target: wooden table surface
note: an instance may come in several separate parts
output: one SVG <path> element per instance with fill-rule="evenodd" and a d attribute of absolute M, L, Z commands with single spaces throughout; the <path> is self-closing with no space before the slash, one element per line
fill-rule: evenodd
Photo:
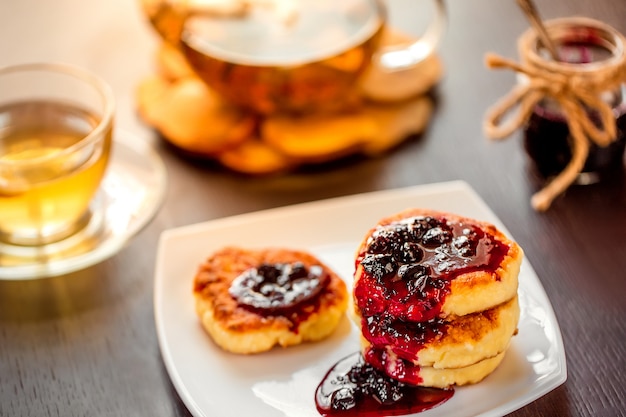
<path fill-rule="evenodd" d="M 528 199 L 540 185 L 529 169 L 519 133 L 497 144 L 486 139 L 481 126 L 485 110 L 509 90 L 515 80 L 513 73 L 488 71 L 484 65 L 484 54 L 489 51 L 516 59 L 516 39 L 528 24 L 513 0 L 448 1 L 449 25 L 441 50 L 447 74 L 436 90 L 437 108 L 427 132 L 384 157 L 342 163 L 285 176 L 248 179 L 211 166 L 191 162 L 172 153 L 136 116 L 133 92 L 139 80 L 152 71 L 156 39 L 133 0 L 20 0 L 0 5 L 0 65 L 34 61 L 64 61 L 91 69 L 112 84 L 118 101 L 117 126 L 154 145 L 166 164 L 170 183 L 163 206 L 152 222 L 115 256 L 86 270 L 50 279 L 0 282 L 0 416 L 190 416 L 175 390 L 164 367 L 157 340 L 153 310 L 154 265 L 159 234 L 166 229 L 242 213 L 356 193 L 461 179 L 470 184 L 492 209 L 524 249 L 552 303 L 561 328 L 567 356 L 568 378 L 564 385 L 510 415 L 519 416 L 624 416 L 626 375 L 626 186 L 623 175 L 598 185 L 571 187 L 545 214 L 531 209 Z M 622 0 L 537 0 L 537 5 L 545 18 L 580 15 L 601 19 L 626 34 L 626 2 Z M 414 0 L 390 0 L 391 22 L 399 28 L 419 34 Z"/>

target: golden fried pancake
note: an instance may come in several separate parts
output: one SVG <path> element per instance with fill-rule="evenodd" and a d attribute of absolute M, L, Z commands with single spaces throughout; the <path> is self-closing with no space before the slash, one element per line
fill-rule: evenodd
<path fill-rule="evenodd" d="M 196 311 L 204 328 L 218 345 L 228 351 L 245 354 L 266 351 L 277 345 L 285 347 L 308 341 L 317 341 L 329 336 L 336 328 L 347 307 L 348 295 L 345 283 L 337 274 L 311 254 L 301 251 L 275 248 L 255 250 L 227 247 L 212 254 L 199 268 L 194 280 L 194 294 L 196 302 Z M 302 278 L 293 285 L 292 292 L 280 293 L 288 287 L 276 284 L 281 278 L 271 279 L 269 272 L 264 275 L 258 271 L 271 270 L 276 266 L 294 271 L 296 265 L 303 266 L 309 274 L 306 279 Z M 297 288 L 311 284 L 310 298 L 293 298 L 293 294 L 298 295 Z M 314 285 L 313 279 L 319 280 L 320 285 Z M 318 274 L 311 279 L 314 270 Z"/>
<path fill-rule="evenodd" d="M 481 381 L 494 371 L 501 363 L 506 353 L 506 349 L 493 357 L 484 359 L 477 363 L 460 368 L 449 368 L 441 369 L 429 367 L 420 367 L 420 375 L 423 381 L 421 385 L 424 386 L 439 388 L 445 388 L 454 385 L 460 386 L 464 385 L 473 384 Z"/>
<path fill-rule="evenodd" d="M 462 368 L 496 356 L 506 350 L 510 342 L 511 337 L 516 333 L 520 311 L 517 296 L 511 300 L 488 310 L 459 317 L 441 324 L 441 333 L 435 334 L 433 338 L 422 344 L 420 340 L 415 340 L 421 336 L 420 330 L 416 325 L 408 326 L 410 336 L 411 328 L 416 333 L 415 337 L 395 346 L 388 344 L 385 350 L 389 353 L 393 352 L 397 355 L 421 367 L 431 367 L 437 369 L 444 369 Z M 368 340 L 362 337 L 362 348 L 364 352 L 372 346 Z"/>
<path fill-rule="evenodd" d="M 254 175 L 263 174 L 271 174 L 286 171 L 294 167 L 295 163 L 289 158 L 264 142 L 256 138 L 251 138 L 232 148 L 219 153 L 216 157 L 221 164 L 237 172 Z"/>
<path fill-rule="evenodd" d="M 229 147 L 243 142 L 254 129 L 255 123 L 252 117 L 227 104 L 198 78 L 191 77 L 180 80 L 173 84 L 163 103 L 162 116 L 156 126 L 159 131 L 174 145 L 188 151 L 203 154 L 213 154 Z"/>
<path fill-rule="evenodd" d="M 432 100 L 426 95 L 395 103 L 388 103 L 384 105 L 371 103 L 366 104 L 362 107 L 361 111 L 377 125 L 378 129 L 377 133 L 372 137 L 368 138 L 363 145 L 362 153 L 373 156 L 384 153 L 397 146 L 404 141 L 411 135 L 417 135 L 423 132 L 426 128 L 431 118 L 434 108 Z"/>
<path fill-rule="evenodd" d="M 373 140 L 378 132 L 378 127 L 375 121 L 362 111 L 355 110 L 336 114 L 313 114 L 300 116 L 284 115 L 283 114 L 267 117 L 260 126 L 261 139 L 281 153 L 294 160 L 304 163 L 314 163 L 330 161 L 359 151 L 364 142 Z"/>
<path fill-rule="evenodd" d="M 476 383 L 482 380 L 495 370 L 505 357 L 506 350 L 494 356 L 484 359 L 476 363 L 460 368 L 447 368 L 419 367 L 414 370 L 418 373 L 418 378 L 411 381 L 404 379 L 408 373 L 404 371 L 405 366 L 400 359 L 392 355 L 386 358 L 383 370 L 390 377 L 412 385 L 439 388 L 447 388 L 453 385 L 459 386 Z"/>
<path fill-rule="evenodd" d="M 453 214 L 423 209 L 409 209 L 381 220 L 368 232 L 357 250 L 357 268 L 354 275 L 355 306 L 371 313 L 377 309 L 387 309 L 389 313 L 411 321 L 421 321 L 434 317 L 460 316 L 489 309 L 512 299 L 517 293 L 519 271 L 523 256 L 522 249 L 491 224 Z M 421 295 L 431 297 L 422 301 L 419 294 L 405 299 L 388 297 L 385 287 L 407 287 L 405 293 L 415 290 L 411 285 L 430 287 L 432 283 L 446 287 Z M 418 273 L 413 273 L 415 265 L 427 268 L 426 279 L 421 281 Z M 404 256 L 420 256 L 420 261 L 394 259 Z M 382 281 L 372 276 L 371 272 L 381 267 L 391 270 L 374 271 L 381 276 Z M 419 254 L 400 253 L 403 245 Z M 385 253 L 393 250 L 384 246 L 395 246 L 397 254 Z M 407 303 L 417 303 L 410 309 L 405 308 Z M 400 278 L 400 274 L 408 269 L 408 273 Z M 435 293 L 440 300 L 431 299 Z M 379 301 L 379 305 L 370 305 Z"/>
<path fill-rule="evenodd" d="M 261 139 L 268 145 L 292 160 L 307 163 L 325 162 L 356 153 L 361 153 L 372 156 L 381 154 L 395 147 L 412 135 L 420 134 L 427 126 L 433 111 L 433 105 L 431 99 L 425 96 L 418 96 L 411 99 L 391 104 L 362 103 L 346 111 L 333 114 L 313 114 L 301 116 L 277 115 L 266 118 L 261 125 Z"/>
<path fill-rule="evenodd" d="M 444 387 L 478 382 L 495 369 L 501 361 L 512 337 L 516 333 L 520 312 L 517 295 L 519 269 L 523 254 L 521 248 L 491 224 L 450 213 L 421 209 L 409 209 L 381 220 L 366 234 L 357 251 L 353 290 L 354 316 L 361 329 L 363 355 L 366 361 L 391 377 L 410 384 L 437 387 Z"/>
<path fill-rule="evenodd" d="M 256 122 L 253 117 L 227 104 L 197 77 L 185 77 L 171 83 L 162 77 L 152 77 L 141 82 L 137 91 L 138 110 L 146 122 L 158 130 L 169 143 L 182 150 L 196 155 L 213 156 L 222 151 L 238 145 L 247 139 L 256 127 Z"/>

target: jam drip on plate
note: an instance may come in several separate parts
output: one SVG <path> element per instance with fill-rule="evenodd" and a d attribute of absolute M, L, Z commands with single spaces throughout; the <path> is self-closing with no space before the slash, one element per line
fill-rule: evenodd
<path fill-rule="evenodd" d="M 315 311 L 316 297 L 326 286 L 330 280 L 330 276 L 318 265 L 306 266 L 301 262 L 293 263 L 278 263 L 274 264 L 264 263 L 255 268 L 251 268 L 245 271 L 231 282 L 229 293 L 237 302 L 240 306 L 261 315 L 282 315 L 290 318 L 296 329 L 298 323 L 304 320 L 311 313 Z"/>
<path fill-rule="evenodd" d="M 420 367 L 409 360 L 403 358 L 385 350 L 372 348 L 367 348 L 364 354 L 365 361 L 375 368 L 382 371 L 389 377 L 395 380 L 410 386 L 418 386 L 423 380 L 420 375 Z"/>
<path fill-rule="evenodd" d="M 434 338 L 443 335 L 446 330 L 446 322 L 439 318 L 452 281 L 460 274 L 477 271 L 495 273 L 510 247 L 496 239 L 487 228 L 465 222 L 427 216 L 417 216 L 380 226 L 374 231 L 356 260 L 356 267 L 360 274 L 354 289 L 355 300 L 362 318 L 362 334 L 371 345 L 366 353 L 366 361 L 398 379 L 415 384 L 420 383 L 419 368 L 411 364 L 425 344 Z M 390 351 L 394 357 L 388 358 Z"/>
<path fill-rule="evenodd" d="M 407 385 L 388 377 L 364 361 L 362 355 L 357 352 L 341 360 L 331 368 L 317 388 L 315 396 L 316 405 L 320 414 L 324 416 L 361 417 L 396 416 L 419 412 L 436 407 L 452 397 L 454 390 L 449 388 L 445 390 Z"/>

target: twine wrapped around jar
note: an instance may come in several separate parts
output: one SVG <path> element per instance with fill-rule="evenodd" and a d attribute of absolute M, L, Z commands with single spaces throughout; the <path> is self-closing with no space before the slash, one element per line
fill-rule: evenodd
<path fill-rule="evenodd" d="M 567 166 L 541 190 L 533 195 L 531 203 L 536 210 L 544 211 L 549 208 L 553 200 L 571 185 L 583 168 L 589 152 L 590 142 L 604 148 L 617 138 L 616 120 L 610 104 L 602 99 L 602 93 L 617 90 L 626 80 L 626 38 L 607 24 L 593 19 L 577 17 L 549 20 L 546 24 L 548 31 L 556 30 L 560 27 L 593 28 L 611 40 L 612 56 L 605 60 L 588 63 L 570 63 L 546 59 L 537 52 L 539 41 L 536 31 L 532 28 L 523 33 L 518 40 L 518 51 L 521 63 L 492 54 L 486 55 L 486 66 L 491 69 L 510 69 L 523 76 L 525 80 L 517 84 L 510 92 L 487 111 L 484 123 L 485 134 L 492 139 L 504 139 L 525 124 L 540 101 L 548 98 L 558 103 L 565 117 L 570 132 L 572 157 Z M 599 120 L 598 125 L 592 117 L 594 113 Z"/>

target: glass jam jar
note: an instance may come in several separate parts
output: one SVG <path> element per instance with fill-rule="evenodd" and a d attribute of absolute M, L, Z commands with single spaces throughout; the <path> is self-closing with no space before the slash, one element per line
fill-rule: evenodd
<path fill-rule="evenodd" d="M 537 67 L 548 71 L 561 73 L 568 77 L 576 76 L 585 81 L 601 76 L 613 66 L 623 66 L 625 50 L 624 38 L 619 32 L 602 22 L 582 17 L 573 17 L 546 21 L 547 32 L 557 47 L 560 61 L 555 61 L 540 48 L 540 42 L 537 37 L 520 40 L 520 51 L 524 52 L 523 57 Z M 566 116 L 557 102 L 550 98 L 544 98 L 534 108 L 524 127 L 524 148 L 537 172 L 545 178 L 551 178 L 563 171 L 572 158 L 571 138 Z M 611 107 L 616 123 L 617 136 L 605 147 L 590 141 L 588 155 L 582 171 L 578 175 L 574 183 L 583 184 L 590 184 L 613 177 L 623 172 L 624 164 L 624 152 L 626 145 L 626 88 L 623 75 L 620 82 L 615 84 L 611 90 L 598 92 L 598 97 Z M 586 111 L 589 118 L 598 128 L 603 128 L 596 110 L 589 107 Z M 621 68 L 621 75 L 626 74 L 626 68 Z M 618 67 L 616 73 L 620 73 Z"/>

